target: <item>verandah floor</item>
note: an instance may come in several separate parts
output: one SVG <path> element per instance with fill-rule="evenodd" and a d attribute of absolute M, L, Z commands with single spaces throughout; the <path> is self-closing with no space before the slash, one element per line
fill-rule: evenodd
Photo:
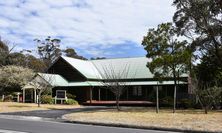
<path fill-rule="evenodd" d="M 122 105 L 139 105 L 137 106 L 141 105 L 146 106 L 147 105 L 151 105 L 149 106 L 155 105 L 155 103 L 148 101 L 119 101 L 119 104 Z M 82 103 L 85 105 L 115 105 L 116 103 L 116 101 L 104 101 L 92 100 L 92 102 L 88 101 Z"/>

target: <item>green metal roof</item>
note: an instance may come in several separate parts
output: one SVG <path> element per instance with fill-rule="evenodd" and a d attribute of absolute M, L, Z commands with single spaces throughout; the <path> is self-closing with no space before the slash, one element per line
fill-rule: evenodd
<path fill-rule="evenodd" d="M 51 85 L 54 86 L 68 86 L 69 82 L 68 84 L 68 81 L 61 76 L 57 74 L 51 74 L 43 73 L 39 73 L 37 74 Z"/>
<path fill-rule="evenodd" d="M 128 72 L 126 79 L 152 79 L 154 76 L 149 70 L 146 66 L 146 65 L 149 60 L 145 57 L 125 58 L 110 59 L 92 60 L 81 60 L 68 57 L 60 56 L 65 60 L 82 74 L 88 79 L 95 79 L 99 80 L 104 79 L 104 75 L 105 71 L 111 71 L 117 73 L 124 71 L 125 68 L 128 67 Z M 73 82 L 69 82 L 64 78 L 61 76 L 57 74 L 53 74 L 39 73 L 38 75 L 40 76 L 49 83 L 53 86 L 62 86 L 66 87 L 77 86 L 103 86 L 102 82 L 97 81 L 93 81 Z M 130 81 L 126 83 L 128 84 L 126 85 L 158 85 L 156 84 L 163 85 L 172 85 L 175 83 L 172 81 L 164 81 L 160 83 L 157 81 Z M 188 84 L 185 82 L 180 82 L 180 84 Z M 187 77 L 186 73 L 183 77 Z M 111 66 L 113 70 L 109 69 Z"/>
<path fill-rule="evenodd" d="M 60 56 L 64 59 L 81 73 L 87 78 L 90 79 L 104 79 L 104 76 L 105 70 L 110 70 L 109 67 L 112 67 L 114 72 L 118 72 L 116 73 L 123 71 L 126 67 L 130 70 L 129 71 L 126 78 L 129 79 L 148 78 L 153 78 L 153 75 L 146 66 L 148 59 L 145 57 L 125 58 L 112 59 L 92 60 L 81 60 L 68 57 Z"/>
<path fill-rule="evenodd" d="M 142 79 L 153 78 L 154 76 L 150 71 L 146 65 L 147 65 L 147 62 L 152 61 L 145 57 L 121 58 L 111 59 L 89 60 L 83 60 L 71 58 L 69 57 L 61 56 L 61 58 L 62 58 L 75 68 L 87 78 L 90 79 L 104 79 L 105 71 L 113 71 L 114 73 L 118 73 L 124 71 L 125 67 L 126 69 L 127 67 L 128 71 L 126 79 Z M 187 77 L 187 74 L 183 74 L 182 77 Z M 111 67 L 112 67 L 112 69 L 108 69 Z"/>
<path fill-rule="evenodd" d="M 45 80 L 51 85 L 55 87 L 57 86 L 57 87 L 61 86 L 59 87 L 67 87 L 84 86 L 104 86 L 104 84 L 102 82 L 98 81 L 91 81 L 75 82 L 70 82 L 66 81 L 63 77 L 57 74 L 51 74 L 39 73 L 38 75 Z M 174 83 L 174 81 L 165 81 L 161 82 L 155 81 L 135 81 L 131 82 L 125 82 L 122 84 L 130 86 L 133 85 L 173 85 Z M 184 82 L 180 81 L 179 84 L 186 84 L 188 83 Z M 120 83 L 121 85 L 121 82 Z"/>

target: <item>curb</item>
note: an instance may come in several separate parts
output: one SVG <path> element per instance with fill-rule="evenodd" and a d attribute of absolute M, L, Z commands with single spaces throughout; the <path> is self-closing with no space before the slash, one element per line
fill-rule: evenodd
<path fill-rule="evenodd" d="M 140 126 L 132 125 L 122 124 L 108 123 L 92 122 L 75 121 L 64 120 L 65 119 L 63 119 L 64 121 L 62 121 L 66 123 L 81 124 L 94 125 L 99 126 L 114 127 L 128 128 L 137 129 L 153 130 L 161 131 L 165 131 L 178 132 L 195 133 L 222 133 L 222 131 L 220 132 L 205 131 L 195 130 L 184 129 L 170 128 L 159 127 L 149 126 Z"/>

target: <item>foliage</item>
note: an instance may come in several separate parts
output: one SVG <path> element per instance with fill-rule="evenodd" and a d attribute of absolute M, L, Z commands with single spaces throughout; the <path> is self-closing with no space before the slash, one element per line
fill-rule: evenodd
<path fill-rule="evenodd" d="M 181 104 L 179 105 L 185 109 L 192 108 L 194 107 L 194 104 L 192 99 L 188 99 L 187 98 L 183 99 L 180 99 L 179 103 Z"/>
<path fill-rule="evenodd" d="M 15 46 L 15 45 L 11 48 L 9 48 L 8 44 L 10 43 L 6 41 L 2 41 L 0 37 L 0 66 L 10 65 L 9 64 L 9 56 L 14 48 Z"/>
<path fill-rule="evenodd" d="M 41 59 L 43 59 L 43 60 L 46 64 L 48 66 L 61 55 L 60 44 L 61 40 L 60 40 L 56 38 L 52 39 L 49 35 L 45 40 L 36 39 L 33 41 L 36 41 L 38 46 L 37 49 L 38 47 L 38 53 Z"/>
<path fill-rule="evenodd" d="M 70 99 L 75 99 L 76 97 L 76 96 L 70 93 L 66 93 L 67 98 Z"/>
<path fill-rule="evenodd" d="M 25 67 L 28 68 L 35 70 L 33 71 L 42 72 L 44 70 L 45 70 L 46 67 L 43 61 L 39 59 L 32 55 L 28 54 L 23 54 L 25 51 L 29 53 L 31 53 L 31 51 L 29 50 L 23 50 L 19 52 L 12 52 L 12 50 L 16 47 L 14 46 L 11 48 L 8 47 L 9 43 L 5 41 L 6 42 L 4 42 L 0 40 L 0 66 L 12 65 Z"/>
<path fill-rule="evenodd" d="M 186 46 L 187 42 L 185 41 L 178 41 L 178 39 L 174 38 L 176 35 L 175 29 L 171 23 L 165 23 L 158 25 L 158 27 L 156 30 L 154 29 L 149 29 L 148 35 L 144 37 L 142 44 L 147 52 L 147 57 L 152 59 L 152 61 L 147 63 L 147 65 L 150 70 L 155 76 L 156 77 L 160 78 L 165 77 L 172 77 L 176 78 L 177 75 L 180 75 L 184 73 L 188 70 L 188 66 L 190 63 L 190 52 L 187 48 Z"/>
<path fill-rule="evenodd" d="M 188 71 L 191 61 L 191 51 L 186 47 L 187 43 L 186 41 L 179 41 L 176 36 L 177 35 L 176 28 L 171 24 L 173 23 L 165 23 L 158 25 L 157 29 L 153 28 L 149 30 L 147 34 L 144 38 L 142 42 L 142 44 L 147 52 L 147 57 L 151 59 L 151 61 L 147 63 L 147 66 L 151 72 L 152 73 L 153 73 L 155 77 L 161 80 L 164 78 L 173 78 L 175 87 L 174 90 L 174 105 L 173 112 L 175 112 L 176 104 L 176 92 L 177 80 L 178 82 L 180 76 Z"/>
<path fill-rule="evenodd" d="M 0 87 L 3 89 L 5 89 L 5 92 L 10 91 L 6 89 L 12 89 L 12 91 L 20 90 L 21 87 L 25 85 L 25 84 L 29 82 L 34 75 L 33 71 L 31 69 L 25 68 L 18 66 L 9 65 L 7 66 L 0 67 Z"/>
<path fill-rule="evenodd" d="M 76 100 L 72 99 L 68 99 L 63 103 L 70 105 L 78 105 L 78 102 Z"/>
<path fill-rule="evenodd" d="M 195 78 L 193 78 L 192 85 L 193 88 L 198 99 L 198 100 L 202 107 L 205 111 L 206 115 L 207 114 L 209 109 L 210 109 L 214 106 L 216 107 L 220 105 L 222 101 L 222 94 L 221 96 L 222 91 L 222 87 L 218 87 L 217 85 L 211 87 L 211 86 L 204 84 L 203 84 L 198 80 Z"/>
<path fill-rule="evenodd" d="M 75 58 L 78 59 L 87 60 L 85 57 L 78 55 L 74 49 L 72 48 L 65 48 L 67 49 L 63 50 L 63 54 L 64 52 L 66 56 L 69 57 Z"/>
<path fill-rule="evenodd" d="M 4 42 L 0 40 L 0 65 L 5 65 L 6 63 L 6 58 L 9 52 L 9 48 L 8 47 Z"/>
<path fill-rule="evenodd" d="M 32 69 L 37 72 L 41 72 L 45 70 L 46 66 L 43 61 L 29 54 L 22 54 L 22 52 L 19 53 L 15 52 L 13 54 L 12 52 L 9 56 L 9 64 L 14 65 L 25 67 L 27 67 L 31 69 Z"/>
<path fill-rule="evenodd" d="M 207 54 L 209 55 L 204 55 L 202 58 L 202 62 L 196 66 L 194 67 L 194 71 L 197 76 L 198 79 L 201 84 L 203 84 L 213 86 L 216 84 L 220 86 L 222 86 L 222 67 L 220 64 L 219 66 L 220 62 L 215 56 L 210 53 Z"/>
<path fill-rule="evenodd" d="M 54 101 L 51 95 L 42 95 L 41 98 L 41 103 L 44 104 L 53 104 L 54 102 Z"/>
<path fill-rule="evenodd" d="M 174 101 L 172 97 L 168 96 L 165 97 L 161 99 L 160 98 L 160 103 L 163 105 L 168 106 L 172 106 L 173 105 L 173 101 Z"/>
<path fill-rule="evenodd" d="M 99 57 L 93 58 L 92 56 L 91 60 L 99 60 L 106 59 L 106 57 Z"/>
<path fill-rule="evenodd" d="M 221 18 L 222 12 L 222 7 L 221 0 L 174 0 L 173 4 L 175 5 L 177 9 L 174 15 L 173 19 L 176 25 L 178 30 L 181 35 L 185 35 L 186 37 L 191 39 L 192 42 L 190 47 L 194 51 L 198 51 L 204 55 L 210 50 L 212 51 L 214 56 L 221 62 L 220 65 L 222 64 L 222 16 Z M 198 57 L 202 57 L 201 55 Z"/>
<path fill-rule="evenodd" d="M 4 102 L 13 102 L 13 96 L 12 95 L 8 95 L 4 97 Z"/>
<path fill-rule="evenodd" d="M 33 88 L 36 88 L 38 96 L 38 107 L 40 107 L 40 103 L 42 102 L 41 96 L 43 93 L 48 91 L 49 92 L 52 88 L 51 84 L 52 84 L 53 81 L 54 83 L 54 79 L 52 75 L 50 74 L 40 74 L 40 73 L 30 82 L 28 83 L 33 86 L 35 87 Z"/>

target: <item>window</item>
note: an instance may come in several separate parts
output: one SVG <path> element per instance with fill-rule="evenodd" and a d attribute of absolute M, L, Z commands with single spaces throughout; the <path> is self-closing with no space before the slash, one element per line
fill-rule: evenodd
<path fill-rule="evenodd" d="M 136 96 L 142 96 L 142 87 L 140 86 L 134 86 L 133 89 L 133 95 Z"/>
<path fill-rule="evenodd" d="M 56 97 L 59 98 L 66 98 L 66 90 L 57 90 L 56 93 Z"/>

